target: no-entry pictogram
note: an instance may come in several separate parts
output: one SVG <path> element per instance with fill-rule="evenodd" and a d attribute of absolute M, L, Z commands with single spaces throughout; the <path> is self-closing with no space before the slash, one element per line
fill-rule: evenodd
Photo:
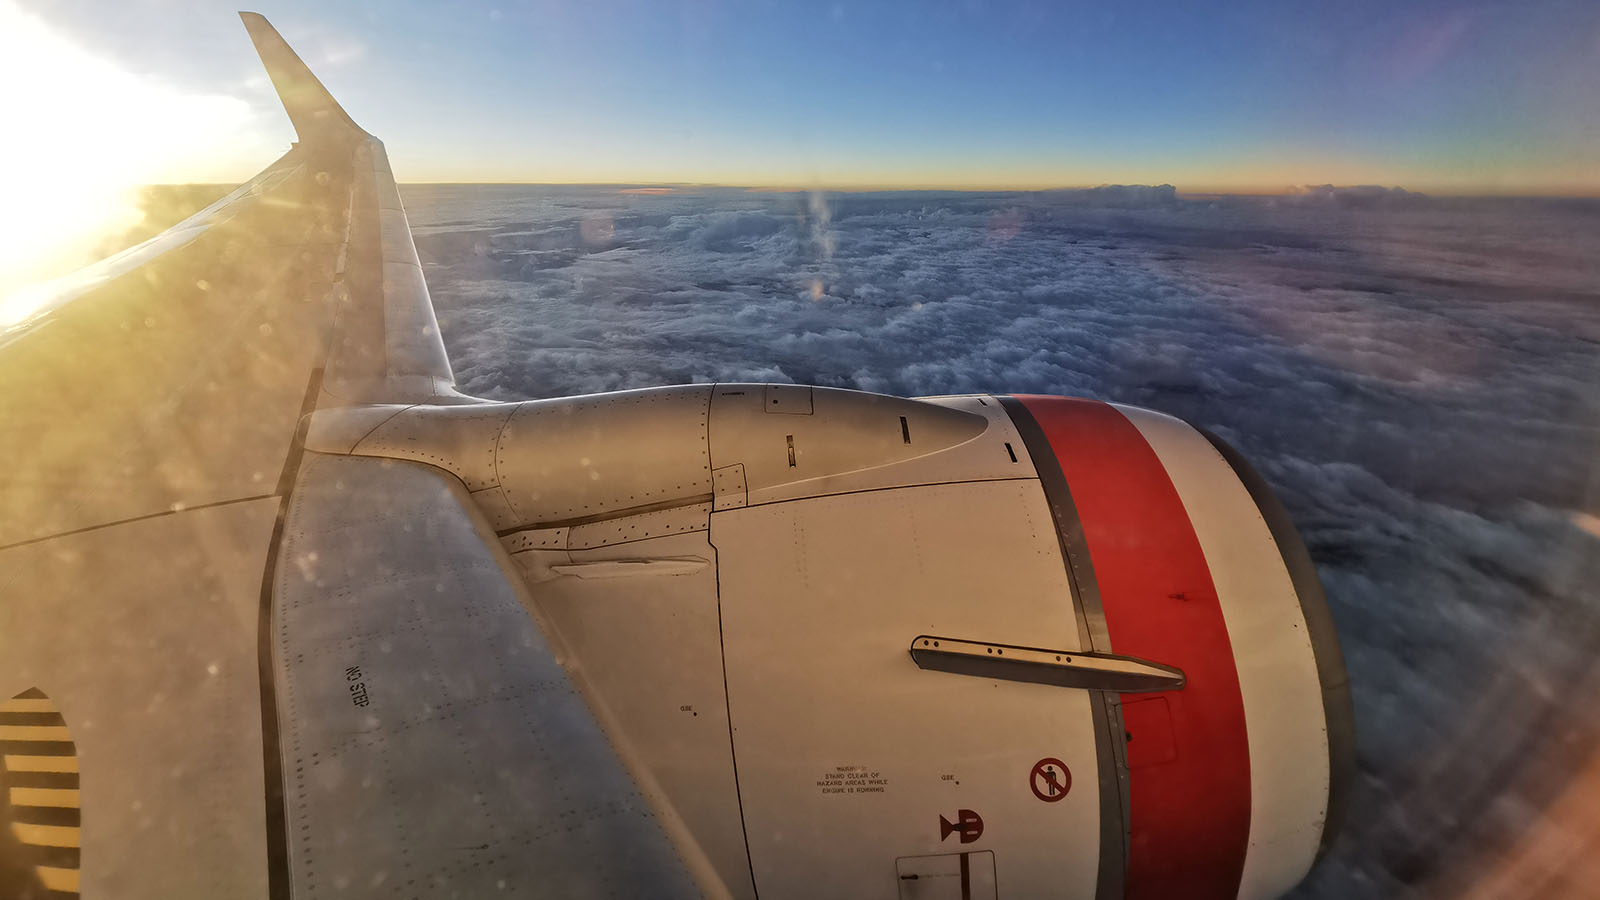
<path fill-rule="evenodd" d="M 1037 798 L 1046 802 L 1055 802 L 1065 798 L 1071 786 L 1071 773 L 1061 760 L 1054 758 L 1043 758 L 1033 766 L 1030 776 L 1030 787 Z"/>

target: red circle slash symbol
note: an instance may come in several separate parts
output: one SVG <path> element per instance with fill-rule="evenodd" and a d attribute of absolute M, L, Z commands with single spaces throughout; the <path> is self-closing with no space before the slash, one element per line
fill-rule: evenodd
<path fill-rule="evenodd" d="M 1030 787 L 1037 798 L 1046 802 L 1055 802 L 1065 798 L 1071 786 L 1071 773 L 1061 760 L 1054 758 L 1043 758 L 1033 766 L 1030 777 Z"/>

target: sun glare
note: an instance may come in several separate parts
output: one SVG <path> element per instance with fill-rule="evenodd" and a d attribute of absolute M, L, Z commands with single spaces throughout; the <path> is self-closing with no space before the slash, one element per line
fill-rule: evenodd
<path fill-rule="evenodd" d="M 138 189 L 145 184 L 213 180 L 233 166 L 221 167 L 218 161 L 260 156 L 252 109 L 244 100 L 220 95 L 188 93 L 126 70 L 79 47 L 8 0 L 0 0 L 0 83 L 6 84 L 8 136 L 0 145 L 0 264 L 0 301 L 32 282 L 60 276 L 94 260 L 107 241 L 140 221 Z"/>

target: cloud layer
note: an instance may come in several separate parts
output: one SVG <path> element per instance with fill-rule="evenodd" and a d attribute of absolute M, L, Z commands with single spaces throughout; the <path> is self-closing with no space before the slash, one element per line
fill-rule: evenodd
<path fill-rule="evenodd" d="M 650 196 L 603 188 L 407 187 L 405 196 L 458 380 L 468 393 L 508 400 L 707 380 L 791 381 L 912 395 L 1014 391 L 1089 396 L 1163 409 L 1220 432 L 1263 470 L 1302 527 L 1331 596 L 1356 690 L 1361 776 L 1350 823 L 1335 853 L 1298 894 L 1307 897 L 1446 895 L 1524 828 L 1600 734 L 1600 671 L 1590 660 L 1600 641 L 1600 540 L 1573 523 L 1600 507 L 1594 484 L 1600 425 L 1595 396 L 1600 377 L 1600 206 L 1580 201 L 1454 201 L 1380 189 L 1314 189 L 1284 198 L 1178 198 L 1169 187 L 1030 193 L 755 194 L 722 188 Z"/>

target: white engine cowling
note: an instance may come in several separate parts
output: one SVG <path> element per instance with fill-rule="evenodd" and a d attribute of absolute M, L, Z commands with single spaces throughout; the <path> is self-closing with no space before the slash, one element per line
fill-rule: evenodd
<path fill-rule="evenodd" d="M 1354 751 L 1349 698 L 1335 633 L 1310 558 L 1268 487 L 1223 441 L 1159 413 L 1067 398 L 974 396 L 909 400 L 836 389 L 720 383 L 516 404 L 373 408 L 312 417 L 308 449 L 420 460 L 452 472 L 473 492 L 529 586 L 529 604 L 703 886 L 732 896 L 977 897 L 1042 895 L 1092 897 L 1267 897 L 1292 889 L 1331 840 Z"/>

